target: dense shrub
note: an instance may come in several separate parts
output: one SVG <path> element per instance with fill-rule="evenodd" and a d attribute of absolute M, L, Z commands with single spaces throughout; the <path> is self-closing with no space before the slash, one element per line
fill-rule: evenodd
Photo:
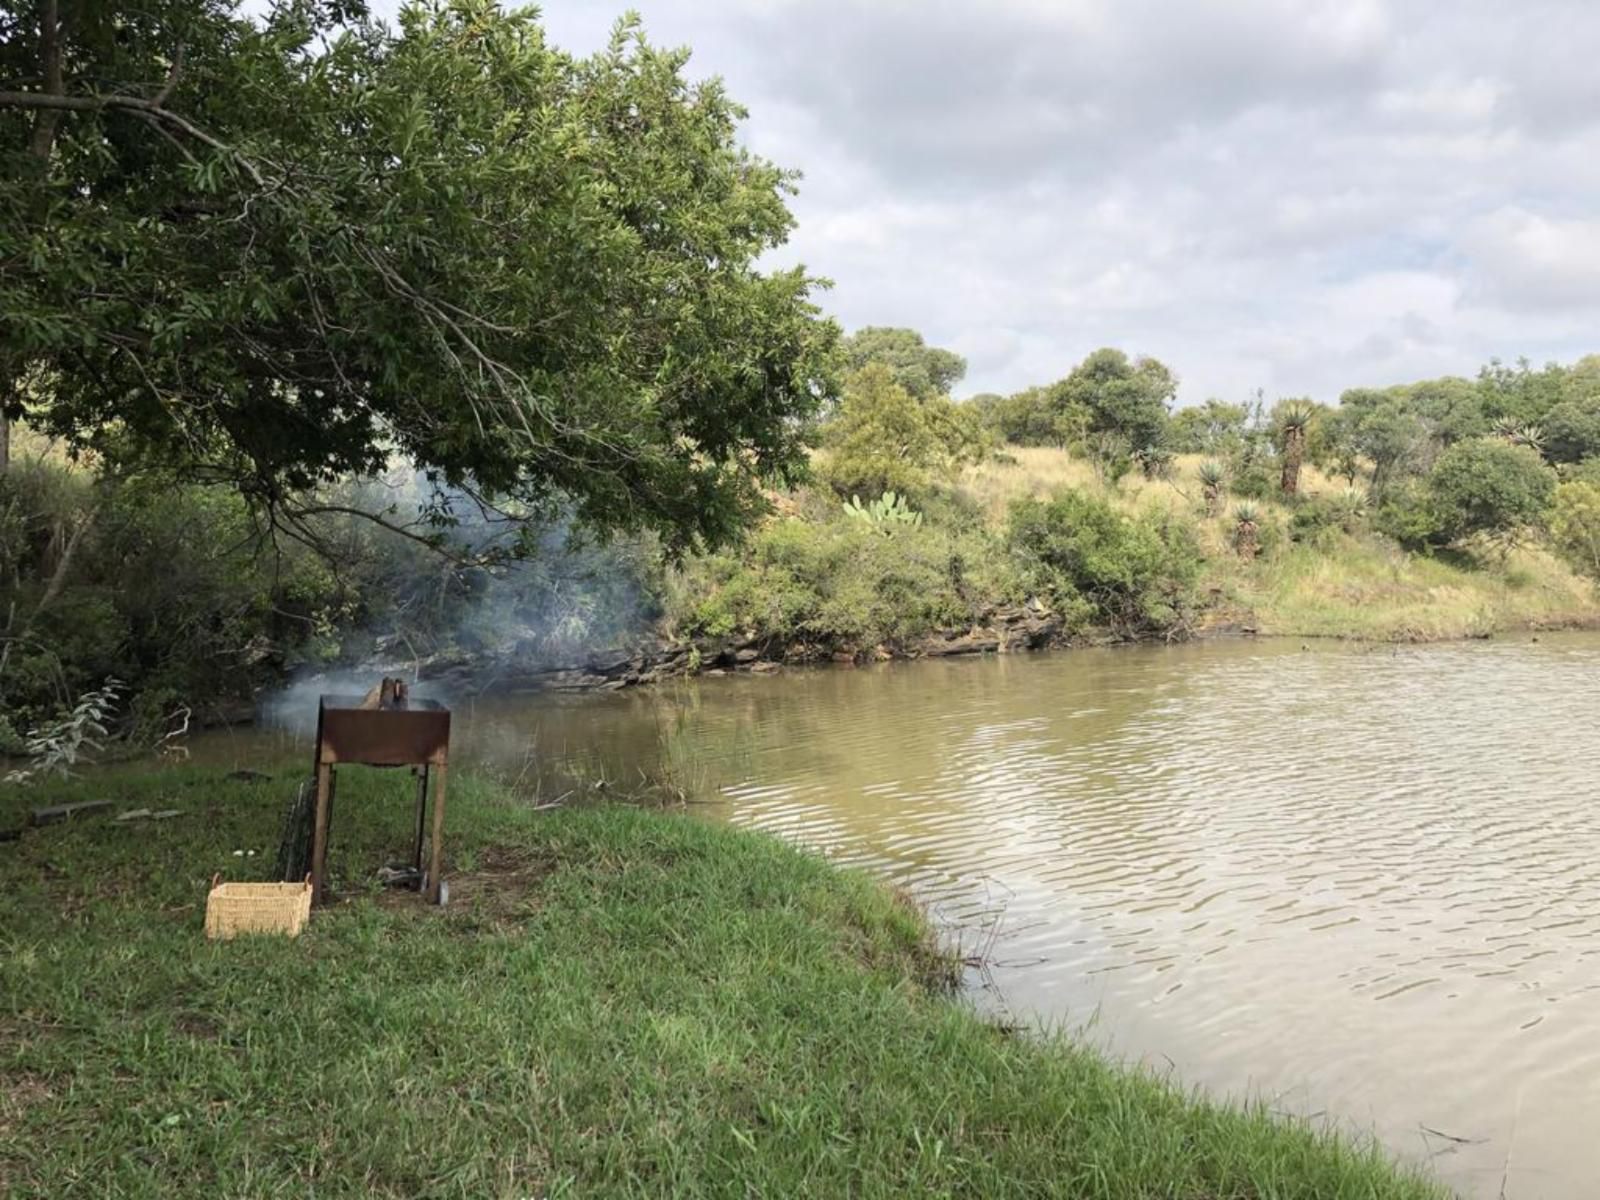
<path fill-rule="evenodd" d="M 1199 405 L 1179 409 L 1173 413 L 1167 429 L 1167 445 L 1179 454 L 1203 454 L 1220 457 L 1233 453 L 1243 444 L 1250 431 L 1251 410 L 1248 405 L 1228 403 L 1212 398 Z"/>
<path fill-rule="evenodd" d="M 1476 537 L 1487 537 L 1506 542 L 1545 516 L 1555 490 L 1557 476 L 1534 449 L 1493 438 L 1480 438 L 1454 445 L 1442 454 L 1425 480 L 1391 485 L 1377 516 L 1376 527 L 1412 550 L 1446 546 Z"/>
<path fill-rule="evenodd" d="M 330 512 L 273 541 L 231 489 L 173 485 L 158 476 L 110 482 L 48 461 L 27 460 L 0 477 L 0 705 L 15 732 L 29 729 L 111 675 L 130 684 L 129 711 L 141 733 L 157 732 L 167 715 L 185 704 L 203 718 L 217 701 L 244 699 L 301 667 L 359 660 L 388 642 L 408 656 L 510 644 L 554 658 L 636 633 L 660 614 L 660 557 L 653 539 L 626 539 L 604 545 L 570 546 L 565 525 L 553 525 L 535 540 L 529 560 L 512 568 L 463 568 L 415 542 L 358 517 Z M 413 480 L 400 484 L 349 484 L 330 489 L 324 499 L 405 521 L 421 499 Z M 456 541 L 481 548 L 495 531 L 482 524 L 458 529 Z"/>
<path fill-rule="evenodd" d="M 1477 439 L 1452 446 L 1441 455 L 1427 479 L 1427 491 L 1437 536 L 1451 543 L 1477 534 L 1504 538 L 1541 519 L 1550 505 L 1557 478 L 1534 449 L 1493 439 Z"/>
<path fill-rule="evenodd" d="M 970 402 L 978 415 L 981 424 L 1003 443 L 1022 446 L 1066 446 L 1081 436 L 1082 413 L 1063 410 L 1058 399 L 1059 388 L 1034 387 L 1008 396 L 989 394 L 977 397 Z"/>
<path fill-rule="evenodd" d="M 1261 500 L 1275 497 L 1278 491 L 1280 479 L 1279 465 L 1276 453 L 1269 438 L 1261 436 L 1248 436 L 1234 443 L 1226 459 L 1229 490 L 1234 496 L 1244 499 Z"/>
<path fill-rule="evenodd" d="M 1563 482 L 1557 487 L 1550 522 L 1552 543 L 1560 554 L 1577 570 L 1600 581 L 1600 483 L 1583 481 Z"/>
<path fill-rule="evenodd" d="M 1380 532 L 1411 550 L 1424 550 L 1443 543 L 1438 521 L 1425 486 L 1420 481 L 1408 480 L 1390 486 L 1374 517 L 1374 526 Z"/>
<path fill-rule="evenodd" d="M 1290 518 L 1288 532 L 1291 540 L 1297 544 L 1320 546 L 1326 545 L 1331 535 L 1341 528 L 1341 524 L 1330 506 L 1318 498 L 1296 506 Z"/>
<path fill-rule="evenodd" d="M 891 490 L 918 499 L 927 493 L 938 480 L 948 477 L 960 464 L 977 458 L 982 440 L 976 411 L 955 405 L 942 395 L 915 397 L 897 382 L 887 366 L 873 362 L 851 376 L 835 419 L 822 429 L 823 443 L 829 451 L 820 472 L 840 496 L 876 497 Z"/>
<path fill-rule="evenodd" d="M 1335 533 L 1354 534 L 1360 530 L 1367 517 L 1366 496 L 1355 489 L 1348 489 L 1343 492 L 1330 495 L 1304 498 L 1295 506 L 1289 522 L 1289 537 L 1296 543 L 1324 546 Z"/>
<path fill-rule="evenodd" d="M 0 651 L 0 698 L 18 729 L 68 707 L 76 696 L 110 676 L 193 703 L 219 695 L 248 695 L 250 689 L 311 648 L 334 590 L 331 576 L 307 554 L 262 555 L 243 500 L 229 490 L 171 486 L 162 480 L 102 481 L 48 461 L 18 462 L 0 481 L 0 610 L 6 641 Z"/>
<path fill-rule="evenodd" d="M 1278 480 L 1267 461 L 1258 456 L 1251 456 L 1237 461 L 1230 470 L 1229 490 L 1232 494 L 1242 499 L 1263 500 L 1275 497 L 1278 489 Z"/>
<path fill-rule="evenodd" d="M 1579 462 L 1565 465 L 1561 469 L 1561 477 L 1564 482 L 1584 482 L 1600 485 L 1600 456 L 1591 456 Z"/>
<path fill-rule="evenodd" d="M 1122 514 L 1102 499 L 1069 489 L 1047 501 L 1025 500 L 1012 505 L 1007 539 L 1023 576 L 1059 610 L 1083 624 L 1102 624 L 1128 635 L 1168 633 L 1184 628 L 1192 608 L 1200 558 L 1192 528 L 1166 514 L 1148 513 L 1133 517 Z"/>
<path fill-rule="evenodd" d="M 1600 454 L 1600 405 L 1569 401 L 1558 405 L 1547 414 L 1542 423 L 1545 456 L 1553 463 L 1575 463 Z"/>
<path fill-rule="evenodd" d="M 929 524 L 883 527 L 842 517 L 818 524 L 797 520 L 780 520 L 755 533 L 742 551 L 717 554 L 686 564 L 673 587 L 672 609 L 679 632 L 693 636 L 738 636 L 853 650 L 901 640 L 938 628 L 971 624 L 987 605 L 1016 596 L 1018 586 L 1007 578 L 1002 557 L 986 534 L 963 534 Z"/>

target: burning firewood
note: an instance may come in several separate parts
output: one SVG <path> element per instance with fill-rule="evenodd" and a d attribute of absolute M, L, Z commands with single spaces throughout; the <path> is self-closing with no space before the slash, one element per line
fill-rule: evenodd
<path fill-rule="evenodd" d="M 379 709 L 404 707 L 408 697 L 408 686 L 403 679 L 386 677 L 365 694 L 359 706 L 363 709 Z"/>

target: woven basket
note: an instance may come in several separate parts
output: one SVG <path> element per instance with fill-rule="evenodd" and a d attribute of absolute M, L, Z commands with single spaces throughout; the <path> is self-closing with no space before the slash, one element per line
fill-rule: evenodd
<path fill-rule="evenodd" d="M 207 897 L 205 932 L 209 938 L 226 940 L 242 933 L 267 933 L 297 937 L 309 920 L 312 891 L 308 880 L 300 883 L 214 883 Z"/>

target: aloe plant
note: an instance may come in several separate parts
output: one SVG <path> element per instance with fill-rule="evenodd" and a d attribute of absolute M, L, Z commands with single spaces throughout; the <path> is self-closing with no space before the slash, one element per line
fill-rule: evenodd
<path fill-rule="evenodd" d="M 1284 495 L 1293 496 L 1297 494 L 1309 427 L 1316 414 L 1316 408 L 1308 401 L 1292 400 L 1281 405 L 1275 415 L 1282 457 L 1280 488 Z"/>
<path fill-rule="evenodd" d="M 1133 460 L 1140 468 L 1145 478 L 1155 480 L 1168 478 L 1171 473 L 1175 455 L 1172 451 L 1155 445 L 1148 445 L 1132 453 Z"/>
<path fill-rule="evenodd" d="M 1542 428 L 1534 423 L 1520 422 L 1513 418 L 1504 417 L 1497 420 L 1492 427 L 1492 434 L 1497 437 L 1514 445 L 1526 446 L 1542 453 L 1544 445 L 1544 434 Z"/>
<path fill-rule="evenodd" d="M 1341 526 L 1346 533 L 1353 533 L 1368 514 L 1368 497 L 1360 488 L 1348 487 L 1335 498 L 1333 507 Z"/>
<path fill-rule="evenodd" d="M 1216 517 L 1220 510 L 1221 500 L 1226 484 L 1226 470 L 1222 463 L 1216 460 L 1206 460 L 1200 464 L 1197 473 L 1204 499 L 1206 516 L 1210 518 Z"/>
<path fill-rule="evenodd" d="M 1246 502 L 1236 506 L 1233 514 L 1235 521 L 1233 536 L 1234 546 L 1239 556 L 1246 561 L 1253 561 L 1259 550 L 1259 531 L 1260 511 L 1256 505 Z"/>

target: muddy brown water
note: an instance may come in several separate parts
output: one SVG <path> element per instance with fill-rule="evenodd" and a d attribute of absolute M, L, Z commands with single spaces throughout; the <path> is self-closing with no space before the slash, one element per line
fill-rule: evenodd
<path fill-rule="evenodd" d="M 1469 1196 L 1578 1198 L 1600 1193 L 1600 636 L 1525 635 L 1484 643 L 1409 648 L 1238 642 L 1056 653 L 682 681 L 655 689 L 577 697 L 456 697 L 456 757 L 489 761 L 527 781 L 549 765 L 612 780 L 669 767 L 710 817 L 769 831 L 911 888 L 987 967 L 972 978 L 978 1003 L 1019 1020 L 1076 1030 L 1111 1052 L 1222 1096 L 1263 1098 L 1274 1108 L 1374 1134 Z M 245 763 L 261 751 L 261 736 L 220 735 L 196 752 Z"/>

